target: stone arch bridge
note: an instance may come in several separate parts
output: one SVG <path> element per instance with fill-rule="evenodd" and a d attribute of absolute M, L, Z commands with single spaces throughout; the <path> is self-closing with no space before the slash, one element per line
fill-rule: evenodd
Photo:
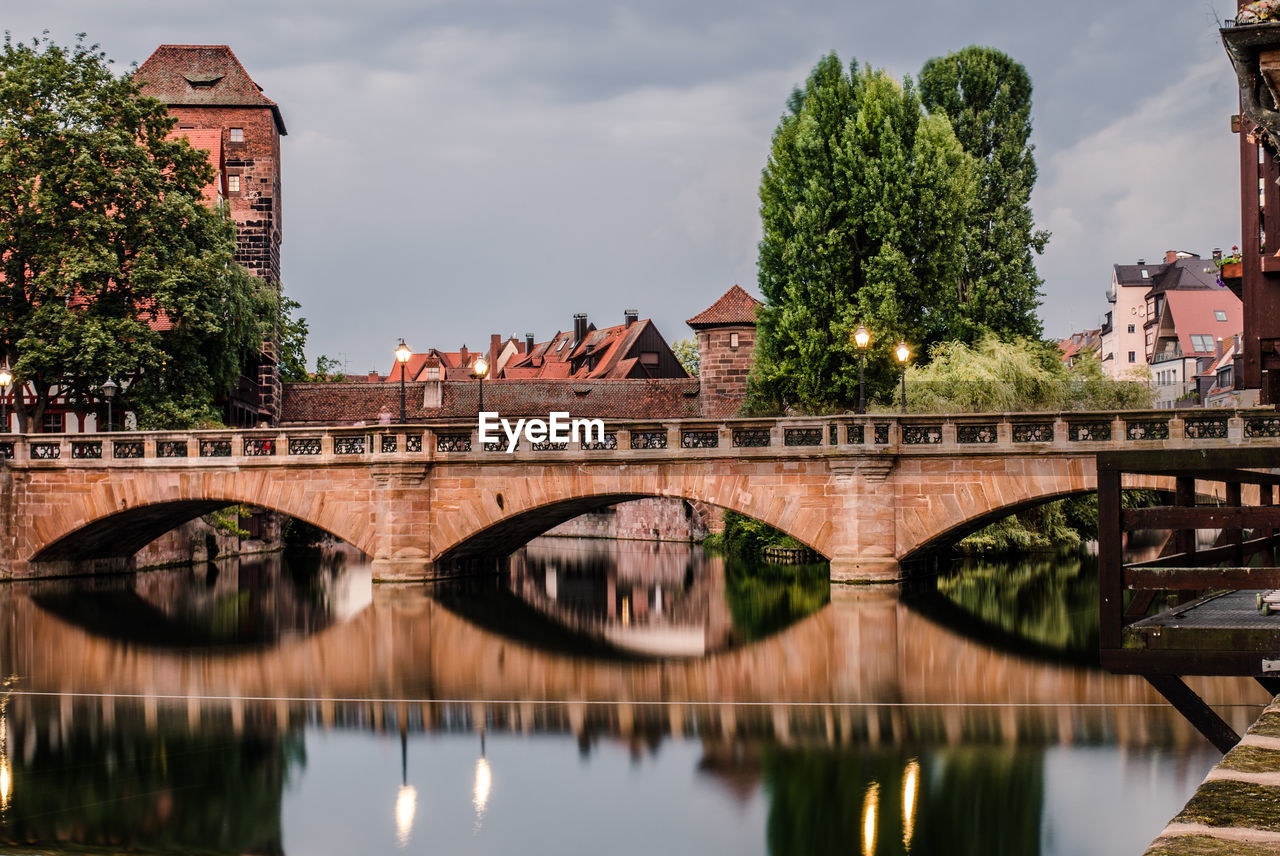
<path fill-rule="evenodd" d="M 447 560 L 504 554 L 563 520 L 618 502 L 648 496 L 683 498 L 741 512 L 785 531 L 830 559 L 833 580 L 889 580 L 899 578 L 899 563 L 1020 508 L 1095 489 L 1095 453 L 1112 449 L 1194 449 L 1278 443 L 1280 417 L 1273 410 L 1215 410 L 1180 416 L 1168 411 L 1105 413 L 701 420 L 608 423 L 603 442 L 484 447 L 477 441 L 475 424 L 94 435 L 24 435 L 0 442 L 2 505 L 0 512 L 0 577 L 49 576 L 85 559 L 125 568 L 138 549 L 178 524 L 221 507 L 242 503 L 270 508 L 325 529 L 371 555 L 380 578 L 421 578 Z M 1171 487 L 1141 477 L 1125 487 Z"/>

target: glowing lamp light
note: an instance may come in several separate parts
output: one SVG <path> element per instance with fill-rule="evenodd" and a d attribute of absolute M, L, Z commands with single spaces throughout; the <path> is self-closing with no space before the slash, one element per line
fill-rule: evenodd
<path fill-rule="evenodd" d="M 487 376 L 489 368 L 487 360 L 482 356 L 476 359 L 473 365 L 473 372 L 476 377 L 482 378 Z"/>
<path fill-rule="evenodd" d="M 402 848 L 406 847 L 410 839 L 416 808 L 417 797 L 415 788 L 406 784 L 401 786 L 396 799 L 395 812 L 398 845 Z"/>
<path fill-rule="evenodd" d="M 403 365 L 407 363 L 412 355 L 412 351 L 402 338 L 401 338 L 395 350 L 396 360 Z"/>
<path fill-rule="evenodd" d="M 895 355 L 899 363 L 905 365 L 908 361 L 910 357 L 910 350 L 908 345 L 904 342 L 900 342 L 895 351 Z"/>
<path fill-rule="evenodd" d="M 12 374 L 7 369 L 0 369 L 0 386 L 4 386 L 6 387 L 10 385 L 12 381 Z"/>
<path fill-rule="evenodd" d="M 864 350 L 868 347 L 870 340 L 870 334 L 866 327 L 860 325 L 855 332 L 854 339 L 857 346 L 860 350 Z"/>

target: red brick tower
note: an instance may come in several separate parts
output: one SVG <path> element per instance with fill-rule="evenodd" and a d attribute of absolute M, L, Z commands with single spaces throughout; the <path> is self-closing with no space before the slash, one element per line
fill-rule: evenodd
<path fill-rule="evenodd" d="M 736 284 L 710 307 L 686 322 L 696 333 L 700 363 L 700 388 L 703 415 L 721 416 L 733 414 L 746 394 L 746 381 L 750 370 L 756 335 L 756 308 L 760 303 Z"/>
<path fill-rule="evenodd" d="M 280 137 L 287 133 L 279 108 L 252 80 L 229 47 L 222 45 L 161 45 L 135 72 L 143 94 L 164 102 L 178 121 L 178 129 L 217 129 L 221 134 L 226 172 L 225 178 L 226 196 L 237 231 L 236 260 L 253 274 L 279 287 L 282 220 Z M 265 342 L 257 372 L 258 392 L 254 420 L 275 423 L 279 417 L 280 383 L 277 359 L 280 333 L 278 326 L 271 342 Z"/>

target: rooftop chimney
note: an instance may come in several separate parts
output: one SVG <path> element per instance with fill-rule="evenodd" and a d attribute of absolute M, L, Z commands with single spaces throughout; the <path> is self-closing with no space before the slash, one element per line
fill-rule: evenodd
<path fill-rule="evenodd" d="M 573 315 L 574 329 L 574 342 L 575 346 L 583 340 L 586 336 L 588 322 L 586 313 L 577 313 Z"/>
<path fill-rule="evenodd" d="M 461 346 L 459 353 L 459 367 L 465 367 L 468 365 L 469 352 L 465 344 Z"/>
<path fill-rule="evenodd" d="M 628 328 L 638 320 L 638 311 L 634 309 L 624 310 L 624 320 L 625 328 Z"/>
<path fill-rule="evenodd" d="M 525 335 L 525 353 L 531 353 L 535 345 L 534 334 L 528 331 Z"/>
<path fill-rule="evenodd" d="M 491 334 L 488 359 L 490 367 L 491 377 L 497 369 L 497 364 L 498 356 L 502 349 L 502 340 L 500 334 Z"/>
<path fill-rule="evenodd" d="M 1138 265 L 1144 265 L 1146 264 L 1145 259 L 1140 258 L 1136 261 Z"/>
<path fill-rule="evenodd" d="M 1165 254 L 1165 264 L 1172 264 L 1176 262 L 1178 257 L 1178 251 L 1174 250 L 1167 250 Z"/>

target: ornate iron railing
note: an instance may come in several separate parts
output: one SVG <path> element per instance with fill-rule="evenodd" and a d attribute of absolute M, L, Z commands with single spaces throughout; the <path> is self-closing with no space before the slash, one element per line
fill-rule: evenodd
<path fill-rule="evenodd" d="M 733 447 L 743 448 L 766 447 L 771 444 L 771 431 L 766 428 L 749 428 L 745 429 L 734 429 L 732 433 Z"/>
<path fill-rule="evenodd" d="M 141 441 L 128 440 L 130 441 L 113 441 L 113 457 L 116 459 L 140 459 L 144 457 L 145 453 L 145 443 Z"/>
<path fill-rule="evenodd" d="M 232 454 L 232 445 L 231 440 L 213 439 L 203 439 L 199 441 L 198 450 L 199 457 L 205 458 L 214 457 L 230 457 Z"/>
<path fill-rule="evenodd" d="M 686 449 L 707 448 L 717 448 L 719 444 L 719 433 L 715 430 L 694 430 L 681 432 L 681 447 Z"/>
<path fill-rule="evenodd" d="M 1038 422 L 1036 423 L 1013 423 L 1012 428 L 1012 442 L 1017 443 L 1042 442 L 1052 442 L 1055 436 L 1053 422 Z"/>
<path fill-rule="evenodd" d="M 439 452 L 468 452 L 472 451 L 471 435 L 468 433 L 464 434 L 436 434 L 436 450 Z"/>
<path fill-rule="evenodd" d="M 322 453 L 322 443 L 321 438 L 315 437 L 308 437 L 304 438 L 290 438 L 288 444 L 288 455 L 317 456 Z"/>
<path fill-rule="evenodd" d="M 270 438 L 245 438 L 243 446 L 243 452 L 245 456 L 255 457 L 266 456 L 274 456 L 276 453 L 276 444 L 274 439 Z"/>
<path fill-rule="evenodd" d="M 77 459 L 102 459 L 102 443 L 99 441 L 74 441 L 71 446 L 72 458 Z"/>
<path fill-rule="evenodd" d="M 1184 422 L 1184 436 L 1189 439 L 1228 439 L 1228 419 L 1224 417 L 1193 418 L 1187 417 Z"/>
<path fill-rule="evenodd" d="M 349 437 L 336 437 L 334 440 L 334 454 L 339 455 L 363 455 L 366 450 L 366 438 L 363 436 L 351 436 Z"/>
<path fill-rule="evenodd" d="M 667 449 L 667 434 L 665 430 L 642 430 L 630 432 L 630 443 L 632 449 Z"/>
<path fill-rule="evenodd" d="M 789 428 L 784 430 L 784 446 L 821 446 L 823 441 L 823 432 L 821 428 Z"/>
<path fill-rule="evenodd" d="M 998 439 L 997 425 L 993 424 L 963 424 L 957 425 L 957 442 L 961 444 L 995 444 Z"/>
<path fill-rule="evenodd" d="M 1107 421 L 1083 421 L 1079 422 L 1069 422 L 1068 427 L 1068 440 L 1072 442 L 1087 442 L 1106 441 L 1111 439 L 1111 423 Z"/>
<path fill-rule="evenodd" d="M 602 440 L 585 441 L 581 443 L 581 449 L 591 451 L 613 451 L 617 450 L 617 431 L 605 431 Z"/>
<path fill-rule="evenodd" d="M 906 445 L 935 445 L 942 443 L 942 430 L 940 425 L 903 425 L 902 430 L 902 442 Z"/>

